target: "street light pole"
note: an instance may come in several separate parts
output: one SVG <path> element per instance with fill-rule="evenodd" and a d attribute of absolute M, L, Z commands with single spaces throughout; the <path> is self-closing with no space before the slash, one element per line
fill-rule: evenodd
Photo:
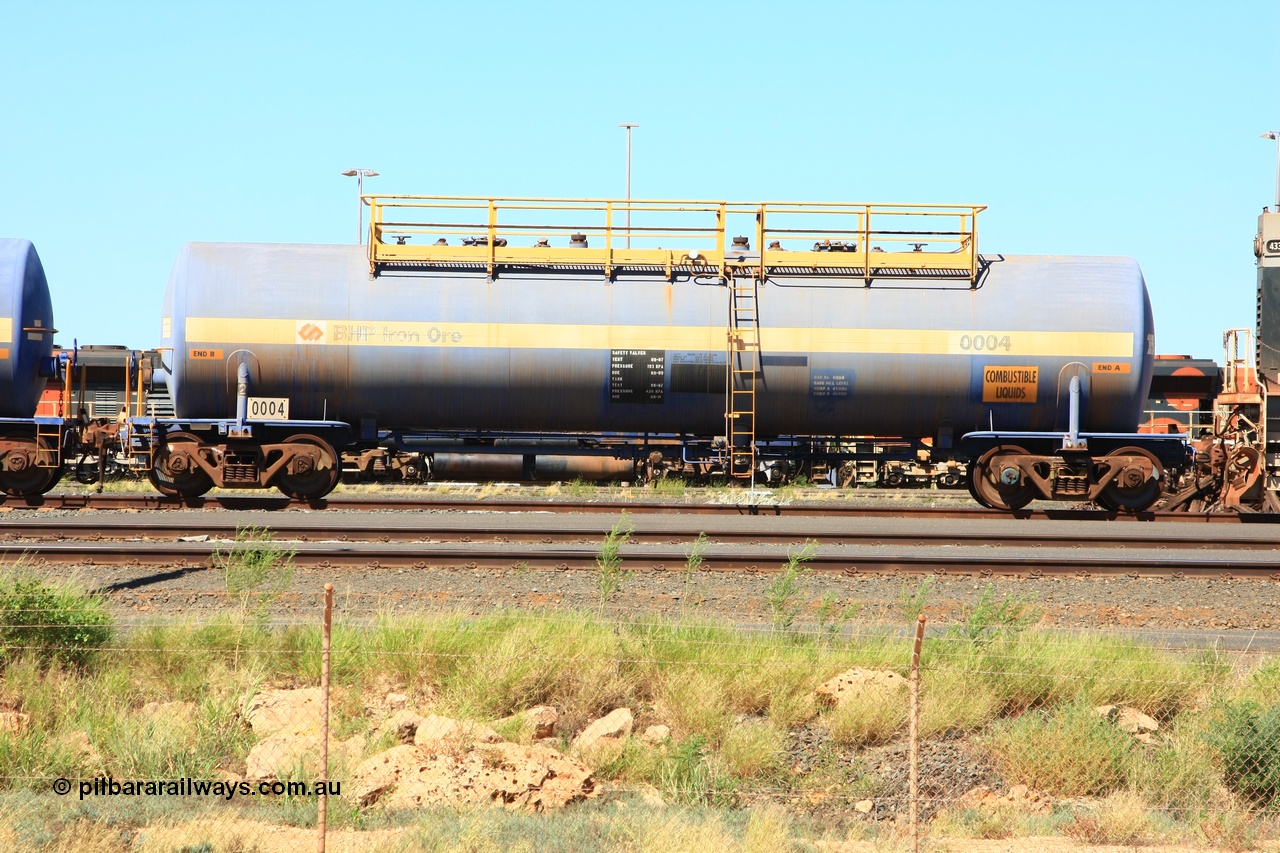
<path fill-rule="evenodd" d="M 1277 166 L 1276 189 L 1276 201 L 1273 210 L 1275 212 L 1280 213 L 1280 131 L 1270 131 L 1261 134 L 1261 138 L 1269 139 L 1277 141 Z"/>
<path fill-rule="evenodd" d="M 357 244 L 362 246 L 363 238 L 363 193 L 362 186 L 364 177 L 375 177 L 379 175 L 377 171 L 361 168 L 354 168 L 343 171 L 341 174 L 349 177 L 353 176 L 357 177 L 358 209 Z"/>
<path fill-rule="evenodd" d="M 626 198 L 627 202 L 626 221 L 627 232 L 626 243 L 626 248 L 631 248 L 631 162 L 632 140 L 632 129 L 638 127 L 638 123 L 622 123 L 618 126 L 626 129 L 627 141 L 626 166 Z"/>

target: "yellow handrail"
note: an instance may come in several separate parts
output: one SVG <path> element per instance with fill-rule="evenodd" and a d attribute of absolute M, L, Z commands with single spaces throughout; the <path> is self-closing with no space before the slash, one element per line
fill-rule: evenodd
<path fill-rule="evenodd" d="M 389 264 L 484 266 L 492 275 L 501 266 L 601 268 L 607 276 L 622 267 L 694 268 L 718 273 L 728 266 L 765 277 L 771 273 L 834 270 L 871 278 L 889 275 L 928 275 L 975 280 L 978 272 L 977 215 L 985 205 L 800 202 L 729 202 L 700 200 L 520 198 L 370 195 L 369 256 L 372 271 Z M 729 228 L 741 222 L 741 233 L 755 236 L 756 247 L 730 246 Z M 512 245 L 536 237 L 533 245 Z"/>

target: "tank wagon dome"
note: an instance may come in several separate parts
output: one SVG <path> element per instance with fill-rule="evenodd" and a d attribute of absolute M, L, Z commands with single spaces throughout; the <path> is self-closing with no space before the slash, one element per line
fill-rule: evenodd
<path fill-rule="evenodd" d="M 29 240 L 17 238 L 0 238 L 0 418 L 30 418 L 35 414 L 46 380 L 41 374 L 42 365 L 52 354 L 54 328 L 51 297 L 42 264 L 33 244 Z"/>
<path fill-rule="evenodd" d="M 236 370 L 245 363 L 253 396 L 289 399 L 290 418 L 329 419 L 380 427 L 535 432 L 634 432 L 722 435 L 725 429 L 726 288 L 714 280 L 620 273 L 611 280 L 569 270 L 513 270 L 491 278 L 479 271 L 443 268 L 386 270 L 372 277 L 365 248 L 358 246 L 190 243 L 182 248 L 170 278 L 163 319 L 164 344 L 173 347 L 170 388 L 179 417 L 227 417 L 235 414 Z M 1145 283 L 1136 260 L 1107 257 L 985 255 L 977 284 L 920 280 L 867 283 L 856 276 L 794 274 L 770 278 L 758 286 L 760 356 L 755 405 L 756 435 L 867 435 L 928 436 L 984 429 L 1065 430 L 1070 379 L 1082 379 L 1082 430 L 1132 432 L 1140 419 L 1151 376 L 1154 328 Z"/>

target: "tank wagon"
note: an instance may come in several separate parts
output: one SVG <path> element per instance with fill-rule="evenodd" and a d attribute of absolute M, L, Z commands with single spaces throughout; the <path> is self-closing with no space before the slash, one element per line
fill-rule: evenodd
<path fill-rule="evenodd" d="M 367 196 L 372 213 L 367 246 L 190 243 L 181 249 L 166 292 L 162 331 L 175 418 L 143 419 L 154 484 L 165 493 L 195 496 L 212 487 L 274 486 L 298 498 L 319 498 L 337 483 L 341 451 L 380 446 L 411 452 L 518 453 L 551 437 L 583 454 L 644 457 L 675 446 L 685 463 L 718 464 L 729 475 L 751 479 L 772 460 L 804 457 L 839 466 L 850 436 L 904 436 L 971 467 L 970 489 L 981 503 L 1010 510 L 1037 498 L 1096 501 L 1117 509 L 1143 509 L 1158 497 L 1163 468 L 1186 457 L 1180 437 L 1135 434 L 1151 377 L 1155 333 L 1145 285 L 1136 261 L 1122 258 L 995 255 L 976 251 L 978 206 L 562 200 Z"/>
<path fill-rule="evenodd" d="M 53 315 L 51 297 L 41 261 L 32 243 L 26 239 L 0 238 L 0 493 L 23 496 L 43 494 L 58 482 L 62 473 L 60 450 L 63 431 L 62 417 L 36 417 L 36 411 L 47 381 L 61 376 L 61 363 L 53 354 Z"/>

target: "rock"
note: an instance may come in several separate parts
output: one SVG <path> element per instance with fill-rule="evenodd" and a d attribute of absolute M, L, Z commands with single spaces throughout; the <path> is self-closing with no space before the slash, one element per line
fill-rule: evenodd
<path fill-rule="evenodd" d="M 1121 729 L 1134 735 L 1140 732 L 1150 733 L 1159 730 L 1159 724 L 1155 719 L 1133 708 L 1123 706 L 1120 710 L 1117 723 Z"/>
<path fill-rule="evenodd" d="M 149 702 L 140 707 L 140 713 L 144 716 L 182 721 L 187 722 L 194 718 L 197 708 L 196 703 L 183 701 L 171 701 L 169 702 Z"/>
<path fill-rule="evenodd" d="M 492 744 L 502 742 L 503 738 L 492 729 L 481 724 L 470 721 L 461 721 L 434 715 L 430 715 L 422 720 L 417 726 L 413 741 L 417 745 L 439 746 L 444 745 L 454 749 L 467 749 L 475 742 Z"/>
<path fill-rule="evenodd" d="M 1012 787 L 1003 795 L 998 794 L 986 785 L 980 785 L 970 789 L 956 799 L 956 804 L 961 808 L 975 809 L 979 808 L 992 809 L 1013 807 L 1024 812 L 1041 815 L 1051 813 L 1055 802 L 1047 795 L 1020 784 Z"/>
<path fill-rule="evenodd" d="M 573 740 L 573 747 L 583 753 L 594 751 L 604 746 L 619 744 L 631 734 L 634 724 L 632 712 L 627 708 L 619 708 L 590 724 Z"/>
<path fill-rule="evenodd" d="M 1156 732 L 1160 727 L 1156 720 L 1136 709 L 1128 706 L 1104 705 L 1095 708 L 1095 712 L 1108 721 L 1114 723 L 1125 732 L 1136 735 L 1140 732 Z"/>
<path fill-rule="evenodd" d="M 0 710 L 0 733 L 16 736 L 20 736 L 26 733 L 30 725 L 30 714 L 11 710 Z"/>
<path fill-rule="evenodd" d="M 494 744 L 478 744 L 462 755 L 433 752 L 420 745 L 402 745 L 372 757 L 357 767 L 351 774 L 350 795 L 360 807 L 378 806 L 387 810 L 419 808 L 444 804 L 480 803 L 493 802 L 509 807 L 539 811 L 562 808 L 566 805 L 595 795 L 596 791 L 590 770 L 584 765 L 547 748 L 502 742 Z"/>
<path fill-rule="evenodd" d="M 641 740 L 648 744 L 654 745 L 662 743 L 668 740 L 671 735 L 670 727 L 663 725 L 652 725 L 647 727 L 641 736 Z"/>
<path fill-rule="evenodd" d="M 392 732 L 400 743 L 413 743 L 418 728 L 426 718 L 408 709 L 402 709 L 380 724 L 375 732 L 375 736 L 379 736 L 387 732 Z"/>
<path fill-rule="evenodd" d="M 321 765 L 321 738 L 319 734 L 307 734 L 299 735 L 281 731 L 268 736 L 253 747 L 246 759 L 245 778 L 253 780 L 291 778 L 298 779 L 317 779 Z M 344 742 L 329 739 L 329 763 L 331 771 L 335 762 L 354 763 L 364 751 L 365 739 L 358 735 Z"/>
<path fill-rule="evenodd" d="M 840 674 L 818 686 L 813 693 L 817 702 L 831 708 L 855 696 L 873 695 L 879 697 L 895 696 L 897 692 L 908 685 L 908 680 L 896 672 L 885 670 L 867 670 L 859 668 L 854 668 Z"/>
<path fill-rule="evenodd" d="M 854 809 L 858 812 L 864 814 L 868 814 L 872 811 L 874 803 L 869 799 L 865 799 L 856 802 L 854 805 Z"/>
<path fill-rule="evenodd" d="M 298 734 L 319 732 L 322 721 L 322 694 L 320 688 L 302 688 L 290 690 L 270 690 L 256 694 L 246 707 L 245 717 L 256 735 L 263 737 L 282 731 Z"/>
<path fill-rule="evenodd" d="M 384 704 L 389 707 L 402 707 L 407 703 L 408 697 L 403 694 L 393 692 L 389 692 L 384 699 Z"/>
<path fill-rule="evenodd" d="M 518 725 L 521 738 L 527 737 L 535 741 L 554 737 L 559 719 L 559 714 L 553 707 L 544 705 L 533 707 L 495 722 L 495 727 L 503 728 L 509 725 Z"/>

